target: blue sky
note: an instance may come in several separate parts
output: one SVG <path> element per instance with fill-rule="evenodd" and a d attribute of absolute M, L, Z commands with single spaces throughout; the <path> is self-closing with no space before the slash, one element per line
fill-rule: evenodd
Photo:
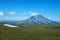
<path fill-rule="evenodd" d="M 3 20 L 22 20 L 26 19 L 32 15 L 30 14 L 37 13 L 44 16 L 45 17 L 52 20 L 60 22 L 60 0 L 0 0 L 0 21 Z"/>

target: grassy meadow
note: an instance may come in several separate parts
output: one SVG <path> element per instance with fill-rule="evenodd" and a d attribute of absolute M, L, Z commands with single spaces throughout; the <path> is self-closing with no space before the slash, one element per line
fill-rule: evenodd
<path fill-rule="evenodd" d="M 16 28 L 8 27 L 1 25 L 0 26 L 0 40 L 60 40 L 60 25 L 44 25 L 32 24 L 18 24 L 17 26 L 21 27 L 20 28 Z"/>

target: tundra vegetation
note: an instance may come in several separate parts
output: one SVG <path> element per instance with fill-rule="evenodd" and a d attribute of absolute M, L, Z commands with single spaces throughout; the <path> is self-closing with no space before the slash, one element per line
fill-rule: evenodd
<path fill-rule="evenodd" d="M 0 24 L 0 40 L 60 40 L 60 25 L 45 25 L 33 24 L 20 24 L 16 25 L 20 27 L 18 28 L 8 27 Z"/>

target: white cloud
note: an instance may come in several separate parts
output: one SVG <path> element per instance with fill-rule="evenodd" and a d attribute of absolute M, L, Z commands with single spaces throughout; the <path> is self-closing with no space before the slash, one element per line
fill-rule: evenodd
<path fill-rule="evenodd" d="M 37 14 L 39 13 L 34 13 L 36 12 L 32 13 L 31 12 L 31 16 L 39 15 Z"/>
<path fill-rule="evenodd" d="M 32 16 L 39 15 L 39 14 L 35 12 L 29 11 L 28 13 Z"/>
<path fill-rule="evenodd" d="M 15 15 L 17 13 L 13 11 L 12 11 L 8 14 L 11 16 Z"/>
<path fill-rule="evenodd" d="M 19 15 L 23 16 L 33 16 L 38 15 L 40 14 L 35 12 L 29 11 L 21 14 Z"/>
<path fill-rule="evenodd" d="M 0 12 L 0 16 L 3 16 L 4 14 L 1 10 Z"/>

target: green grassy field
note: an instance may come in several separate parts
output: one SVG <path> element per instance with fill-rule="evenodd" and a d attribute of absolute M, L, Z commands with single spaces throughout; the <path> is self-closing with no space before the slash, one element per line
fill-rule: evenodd
<path fill-rule="evenodd" d="M 60 25 L 44 25 L 32 24 L 21 24 L 17 25 L 22 27 L 18 28 L 14 28 L 3 26 L 1 24 L 0 29 L 0 40 L 60 40 Z"/>

